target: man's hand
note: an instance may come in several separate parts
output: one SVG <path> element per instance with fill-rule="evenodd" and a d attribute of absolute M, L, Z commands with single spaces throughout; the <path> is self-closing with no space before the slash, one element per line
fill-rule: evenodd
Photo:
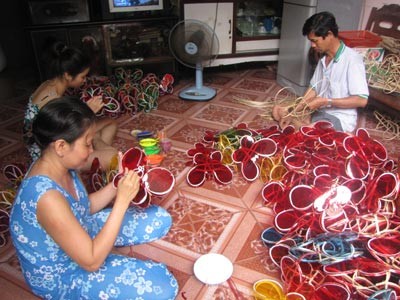
<path fill-rule="evenodd" d="M 283 129 L 289 125 L 293 123 L 292 122 L 293 118 L 290 116 L 286 116 L 280 120 L 279 123 L 280 128 Z"/>
<path fill-rule="evenodd" d="M 272 115 L 275 120 L 278 121 L 279 126 L 283 129 L 284 128 L 292 123 L 292 118 L 290 114 L 291 110 L 291 107 L 276 105 L 272 108 Z"/>
<path fill-rule="evenodd" d="M 307 102 L 303 100 L 302 100 L 296 108 L 296 112 L 300 112 L 304 110 L 304 109 L 308 109 L 312 111 L 314 111 L 318 109 L 326 106 L 328 102 L 328 100 L 327 98 L 319 97 L 318 96 L 307 100 Z"/>

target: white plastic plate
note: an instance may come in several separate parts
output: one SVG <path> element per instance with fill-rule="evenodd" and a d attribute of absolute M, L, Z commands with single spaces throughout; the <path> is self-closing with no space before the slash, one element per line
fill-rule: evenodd
<path fill-rule="evenodd" d="M 215 284 L 219 284 L 229 279 L 233 272 L 233 265 L 229 259 L 224 256 L 220 254 L 213 253 L 209 253 L 201 256 L 197 259 L 194 265 L 194 273 L 197 279 L 206 284 L 210 284 L 211 285 Z"/>

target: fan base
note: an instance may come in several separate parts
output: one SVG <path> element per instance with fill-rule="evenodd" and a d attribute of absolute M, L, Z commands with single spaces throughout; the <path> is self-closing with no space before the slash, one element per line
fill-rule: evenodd
<path fill-rule="evenodd" d="M 199 88 L 195 86 L 184 89 L 179 94 L 180 98 L 185 100 L 200 101 L 206 101 L 210 100 L 215 97 L 216 93 L 215 89 L 203 86 Z"/>

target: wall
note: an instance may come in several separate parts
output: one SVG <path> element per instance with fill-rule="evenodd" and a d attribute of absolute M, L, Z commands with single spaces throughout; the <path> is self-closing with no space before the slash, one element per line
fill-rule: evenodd
<path fill-rule="evenodd" d="M 400 0 L 365 0 L 365 5 L 364 9 L 363 16 L 360 22 L 360 29 L 365 29 L 370 13 L 373 7 L 377 7 L 378 9 L 385 5 L 393 4 L 397 4 L 400 5 Z"/>
<path fill-rule="evenodd" d="M 0 43 L 7 61 L 7 68 L 17 69 L 28 64 L 29 65 L 34 65 L 34 60 L 28 35 L 24 29 L 27 18 L 27 12 L 25 9 L 25 3 L 20 0 L 9 0 L 5 1 L 1 1 L 0 20 Z"/>

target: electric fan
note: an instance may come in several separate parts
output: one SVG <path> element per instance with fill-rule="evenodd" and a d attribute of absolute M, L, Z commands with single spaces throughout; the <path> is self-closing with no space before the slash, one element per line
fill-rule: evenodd
<path fill-rule="evenodd" d="M 209 87 L 203 86 L 203 68 L 210 65 L 217 56 L 219 49 L 219 41 L 213 29 L 205 23 L 197 20 L 184 20 L 177 23 L 171 30 L 169 36 L 169 46 L 172 54 L 182 64 L 196 70 L 195 77 L 195 85 L 184 89 L 179 93 L 179 97 L 186 100 L 205 101 L 212 99 L 216 94 L 216 90 Z"/>

